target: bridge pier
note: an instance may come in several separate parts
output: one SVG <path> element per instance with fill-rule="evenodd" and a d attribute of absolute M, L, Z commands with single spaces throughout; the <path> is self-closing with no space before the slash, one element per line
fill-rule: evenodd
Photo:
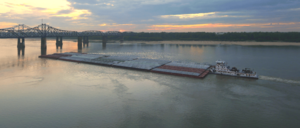
<path fill-rule="evenodd" d="M 102 36 L 102 47 L 105 48 L 106 48 L 107 38 L 107 36 Z"/>
<path fill-rule="evenodd" d="M 80 35 L 78 38 L 78 49 L 82 49 L 82 37 Z"/>
<path fill-rule="evenodd" d="M 89 43 L 89 39 L 88 36 L 84 36 L 86 37 L 83 37 L 83 44 L 84 48 L 86 45 L 88 48 Z"/>
<path fill-rule="evenodd" d="M 58 49 L 59 46 L 60 48 L 61 50 L 63 45 L 62 41 L 62 37 L 56 37 L 56 48 Z"/>
<path fill-rule="evenodd" d="M 41 49 L 46 49 L 47 47 L 46 37 L 41 37 Z"/>
<path fill-rule="evenodd" d="M 41 55 L 46 55 L 47 53 L 47 49 L 45 48 L 41 48 Z"/>
<path fill-rule="evenodd" d="M 106 48 L 106 43 L 102 43 L 102 49 L 105 50 Z"/>
<path fill-rule="evenodd" d="M 102 36 L 102 43 L 107 43 L 107 36 Z"/>
<path fill-rule="evenodd" d="M 120 36 L 120 42 L 123 43 L 124 41 L 124 36 Z"/>
<path fill-rule="evenodd" d="M 18 37 L 18 42 L 17 47 L 23 49 L 21 48 L 25 48 L 25 38 L 23 37 Z"/>

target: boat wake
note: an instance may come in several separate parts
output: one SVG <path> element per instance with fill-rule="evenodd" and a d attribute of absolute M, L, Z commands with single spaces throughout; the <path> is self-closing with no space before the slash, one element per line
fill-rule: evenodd
<path fill-rule="evenodd" d="M 259 76 L 259 79 L 265 80 L 276 81 L 285 83 L 300 84 L 300 81 L 292 80 L 285 79 L 273 77 L 265 76 Z"/>

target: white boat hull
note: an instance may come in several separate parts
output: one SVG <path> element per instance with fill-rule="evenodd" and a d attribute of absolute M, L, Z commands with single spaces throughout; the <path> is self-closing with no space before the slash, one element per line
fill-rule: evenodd
<path fill-rule="evenodd" d="M 222 73 L 210 72 L 211 74 L 222 75 L 228 76 L 239 77 L 245 78 L 258 79 L 258 75 L 249 76 L 245 75 L 241 75 L 233 74 Z"/>

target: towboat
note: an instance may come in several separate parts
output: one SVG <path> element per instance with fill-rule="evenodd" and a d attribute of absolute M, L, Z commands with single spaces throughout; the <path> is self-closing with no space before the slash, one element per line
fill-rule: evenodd
<path fill-rule="evenodd" d="M 218 60 L 217 62 L 216 60 L 216 65 L 211 67 L 210 70 L 210 72 L 214 74 L 225 75 L 239 77 L 249 78 L 258 79 L 258 75 L 252 70 L 248 68 L 246 68 L 241 71 L 239 70 L 235 67 L 229 68 L 231 67 L 226 65 L 228 64 L 224 61 Z"/>

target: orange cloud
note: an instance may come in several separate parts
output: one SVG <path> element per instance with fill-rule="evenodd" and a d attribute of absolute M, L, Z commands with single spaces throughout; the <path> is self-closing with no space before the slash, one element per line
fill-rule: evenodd
<path fill-rule="evenodd" d="M 160 17 L 165 18 L 172 18 L 173 17 L 183 19 L 193 18 L 204 17 L 210 15 L 214 15 L 217 13 L 215 12 L 210 12 L 208 13 L 200 13 L 190 14 L 186 14 L 172 15 L 163 15 Z"/>
<path fill-rule="evenodd" d="M 12 27 L 19 24 L 16 23 L 6 22 L 0 22 L 0 29 L 2 29 Z"/>
<path fill-rule="evenodd" d="M 74 10 L 70 13 L 66 14 L 55 15 L 53 16 L 62 17 L 70 17 L 74 20 L 79 19 L 87 19 L 87 17 L 81 17 L 82 14 L 88 15 L 92 15 L 90 14 L 92 13 L 87 10 Z"/>
<path fill-rule="evenodd" d="M 12 19 L 20 19 L 20 14 L 23 15 L 28 14 L 26 15 L 31 15 L 40 17 L 45 19 L 53 16 L 62 17 L 70 17 L 74 20 L 79 19 L 87 19 L 86 16 L 91 14 L 92 13 L 87 10 L 81 9 L 75 9 L 71 7 L 71 3 L 66 0 L 53 0 L 49 1 L 37 0 L 9 0 L 1 0 L 0 9 L 0 14 L 2 13 L 6 13 L 8 14 L 7 18 Z M 58 14 L 58 13 L 63 10 L 72 10 L 68 13 L 64 14 Z"/>
<path fill-rule="evenodd" d="M 110 24 L 104 23 L 102 24 L 98 24 L 98 26 L 129 26 L 134 24 L 118 24 L 114 23 Z"/>
<path fill-rule="evenodd" d="M 127 31 L 125 30 L 119 29 L 121 30 L 118 31 L 123 32 Z"/>
<path fill-rule="evenodd" d="M 228 27 L 236 27 L 251 26 L 251 24 L 224 24 L 220 23 L 214 24 L 209 23 L 211 24 L 200 24 L 184 25 L 152 25 L 151 28 L 153 29 L 147 29 L 150 30 L 163 30 L 178 29 L 194 28 L 213 28 Z"/>
<path fill-rule="evenodd" d="M 147 30 L 161 30 L 161 31 L 174 29 L 178 29 L 178 30 L 182 29 L 199 28 L 225 28 L 232 27 L 236 28 L 245 27 L 254 27 L 267 28 L 279 26 L 290 25 L 300 24 L 300 22 L 292 22 L 288 23 L 262 23 L 240 24 L 225 24 L 221 23 L 211 24 L 213 23 L 205 24 L 200 24 L 182 25 L 154 25 L 150 26 L 151 28 Z"/>
<path fill-rule="evenodd" d="M 163 15 L 159 17 L 164 18 L 166 18 L 164 19 L 171 18 L 187 19 L 197 18 L 199 19 L 200 18 L 211 18 L 226 17 L 248 17 L 246 16 L 242 16 L 228 15 L 224 15 L 226 12 L 207 12 L 209 13 L 200 13 L 186 14 L 170 15 Z M 228 13 L 229 13 L 231 12 L 227 12 Z"/>

